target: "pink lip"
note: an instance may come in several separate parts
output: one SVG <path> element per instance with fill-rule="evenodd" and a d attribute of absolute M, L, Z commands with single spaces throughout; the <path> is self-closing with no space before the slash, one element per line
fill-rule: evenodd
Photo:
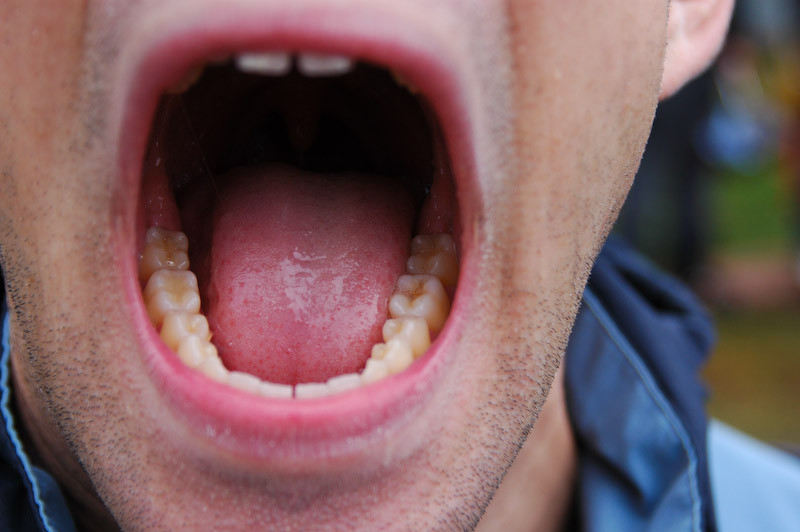
<path fill-rule="evenodd" d="M 381 444 L 394 429 L 405 426 L 426 405 L 448 368 L 457 361 L 457 352 L 449 348 L 462 326 L 461 311 L 470 295 L 474 277 L 469 243 L 473 241 L 470 219 L 480 202 L 473 176 L 474 161 L 465 94 L 443 41 L 417 29 L 394 25 L 383 15 L 362 9 L 356 14 L 331 8 L 302 11 L 293 9 L 276 12 L 267 8 L 240 10 L 225 6 L 160 34 L 159 40 L 143 48 L 134 62 L 124 100 L 119 150 L 121 179 L 118 191 L 118 266 L 124 279 L 126 299 L 145 357 L 145 363 L 168 408 L 199 437 L 239 458 L 288 467 L 312 467 L 317 460 L 349 462 Z M 438 115 L 448 146 L 458 191 L 463 232 L 461 240 L 462 276 L 448 325 L 426 355 L 405 372 L 371 386 L 319 400 L 281 400 L 261 398 L 216 383 L 183 365 L 162 342 L 150 324 L 143 307 L 134 258 L 139 229 L 135 205 L 139 193 L 141 165 L 152 118 L 160 94 L 194 64 L 231 52 L 263 49 L 298 50 L 343 54 L 390 67 L 418 87 Z"/>

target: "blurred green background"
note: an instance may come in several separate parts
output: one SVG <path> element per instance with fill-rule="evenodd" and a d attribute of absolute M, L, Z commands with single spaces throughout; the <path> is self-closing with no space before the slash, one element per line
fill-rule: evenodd
<path fill-rule="evenodd" d="M 615 229 L 652 260 L 690 285 L 713 313 L 719 339 L 704 374 L 711 393 L 709 407 L 711 415 L 768 442 L 798 446 L 800 442 L 800 35 L 800 3 L 793 0 L 739 0 L 731 35 L 714 69 L 659 106 L 653 132 L 639 173 Z"/>
<path fill-rule="evenodd" d="M 769 160 L 756 172 L 745 174 L 728 171 L 714 177 L 712 187 L 712 265 L 705 275 L 717 279 L 717 289 L 709 298 L 718 329 L 718 345 L 704 374 L 712 392 L 709 410 L 712 415 L 769 442 L 800 444 L 800 308 L 798 304 L 796 260 L 794 247 L 792 199 L 782 181 L 775 160 Z"/>

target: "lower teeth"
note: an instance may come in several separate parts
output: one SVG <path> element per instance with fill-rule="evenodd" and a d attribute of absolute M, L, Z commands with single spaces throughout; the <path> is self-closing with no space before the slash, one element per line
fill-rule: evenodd
<path fill-rule="evenodd" d="M 431 332 L 439 333 L 449 313 L 450 303 L 445 287 L 452 290 L 456 286 L 459 270 L 454 241 L 448 234 L 420 235 L 412 240 L 406 275 L 399 278 L 388 308 L 390 317 L 383 326 L 384 343 L 375 344 L 362 372 L 335 376 L 323 383 L 279 384 L 263 381 L 251 374 L 225 369 L 213 343 L 206 318 L 200 311 L 200 297 L 196 276 L 189 270 L 188 240 L 185 234 L 154 227 L 147 231 L 139 269 L 140 280 L 145 284 L 143 295 L 149 317 L 166 345 L 175 352 L 184 364 L 214 380 L 257 395 L 274 398 L 317 398 L 342 393 L 380 380 L 403 371 L 426 352 L 431 342 Z"/>

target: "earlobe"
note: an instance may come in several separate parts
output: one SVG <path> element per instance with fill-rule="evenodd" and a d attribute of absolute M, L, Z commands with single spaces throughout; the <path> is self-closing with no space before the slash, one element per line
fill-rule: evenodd
<path fill-rule="evenodd" d="M 708 66 L 718 53 L 724 40 L 733 10 L 734 0 L 672 0 L 670 4 L 666 52 L 660 97 L 663 100 L 676 92 L 687 82 L 699 74 Z"/>

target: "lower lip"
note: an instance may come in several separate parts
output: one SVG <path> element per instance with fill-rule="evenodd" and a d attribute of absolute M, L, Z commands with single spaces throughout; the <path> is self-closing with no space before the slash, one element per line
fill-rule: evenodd
<path fill-rule="evenodd" d="M 118 267 L 125 280 L 124 292 L 147 367 L 170 412 L 200 438 L 230 452 L 233 456 L 288 468 L 312 466 L 315 459 L 348 459 L 360 456 L 414 419 L 431 395 L 455 355 L 447 347 L 460 329 L 459 300 L 455 301 L 448 324 L 425 356 L 404 372 L 373 385 L 323 399 L 307 400 L 285 400 L 261 398 L 217 383 L 182 364 L 176 355 L 164 345 L 146 316 L 133 258 L 138 228 L 130 199 L 138 196 L 141 159 L 155 105 L 171 75 L 185 70 L 192 62 L 226 49 L 268 49 L 270 43 L 279 42 L 286 48 L 324 51 L 335 45 L 335 51 L 379 63 L 386 56 L 406 78 L 417 84 L 437 111 L 450 148 L 462 206 L 474 196 L 474 187 L 464 179 L 472 165 L 466 163 L 463 154 L 471 153 L 466 145 L 466 119 L 452 71 L 419 49 L 369 35 L 353 40 L 352 35 L 365 35 L 363 29 L 373 27 L 367 17 L 322 30 L 302 24 L 292 24 L 272 18 L 267 23 L 254 23 L 250 16 L 245 20 L 228 20 L 168 37 L 148 50 L 136 71 L 137 77 L 127 101 L 120 154 L 123 173 L 120 203 L 122 234 L 131 238 L 118 238 Z M 469 247 L 462 245 L 462 285 L 470 286 Z M 459 287 L 459 299 L 470 296 Z M 472 236 L 464 233 L 462 241 L 468 243 Z"/>

